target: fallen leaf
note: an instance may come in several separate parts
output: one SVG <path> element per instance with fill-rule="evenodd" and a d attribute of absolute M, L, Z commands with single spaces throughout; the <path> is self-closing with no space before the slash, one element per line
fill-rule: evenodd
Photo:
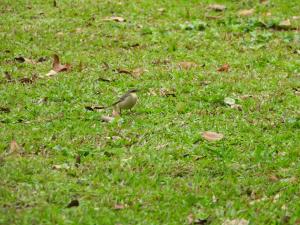
<path fill-rule="evenodd" d="M 189 214 L 187 220 L 188 218 L 188 224 L 193 225 L 203 225 L 208 223 L 209 222 L 207 218 L 205 219 L 200 219 L 194 218 L 196 217 L 192 214 Z"/>
<path fill-rule="evenodd" d="M 185 61 L 187 62 L 179 62 L 178 65 L 180 68 L 180 69 L 189 70 L 192 68 L 197 67 L 197 64 L 193 62 L 189 62 Z"/>
<path fill-rule="evenodd" d="M 172 62 L 170 61 L 172 60 L 166 59 L 161 60 L 163 59 L 158 59 L 152 62 L 152 63 L 156 65 L 162 65 L 160 64 L 165 65 L 166 65 Z"/>
<path fill-rule="evenodd" d="M 295 20 L 299 20 L 300 18 L 300 16 L 293 16 L 292 19 Z"/>
<path fill-rule="evenodd" d="M 20 78 L 18 81 L 24 84 L 29 84 L 33 83 L 33 80 L 31 78 L 23 77 L 25 78 Z"/>
<path fill-rule="evenodd" d="M 245 10 L 240 10 L 238 13 L 239 16 L 249 16 L 253 15 L 253 14 L 255 10 L 253 9 L 243 9 Z"/>
<path fill-rule="evenodd" d="M 114 117 L 116 117 L 120 116 L 120 112 L 114 109 L 113 108 L 112 116 Z"/>
<path fill-rule="evenodd" d="M 222 224 L 223 225 L 248 225 L 249 223 L 249 221 L 244 219 L 236 219 L 230 220 L 229 219 L 225 220 Z"/>
<path fill-rule="evenodd" d="M 119 69 L 116 69 L 118 73 L 131 74 L 132 72 L 130 70 L 122 68 L 117 68 Z"/>
<path fill-rule="evenodd" d="M 115 204 L 114 207 L 115 210 L 121 210 L 125 208 L 126 206 L 122 204 Z"/>
<path fill-rule="evenodd" d="M 166 97 L 173 96 L 171 97 L 176 97 L 176 93 L 167 89 L 163 88 L 162 88 L 158 91 L 160 92 L 160 96 Z"/>
<path fill-rule="evenodd" d="M 235 104 L 230 106 L 232 109 L 238 109 L 236 110 L 242 111 L 242 106 L 238 104 Z"/>
<path fill-rule="evenodd" d="M 81 156 L 78 154 L 75 159 L 75 166 L 78 167 L 79 167 L 79 166 L 81 162 Z"/>
<path fill-rule="evenodd" d="M 120 22 L 124 22 L 127 20 L 122 17 L 116 16 L 110 16 L 112 17 L 107 17 L 101 20 L 106 21 L 111 21 Z"/>
<path fill-rule="evenodd" d="M 27 62 L 26 63 L 32 64 L 36 64 L 38 63 L 34 61 L 34 60 L 20 56 L 18 57 L 13 58 L 18 62 L 21 63 Z"/>
<path fill-rule="evenodd" d="M 43 97 L 45 98 L 41 98 L 35 103 L 39 105 L 46 103 L 48 101 L 48 97 Z"/>
<path fill-rule="evenodd" d="M 209 15 L 205 15 L 205 18 L 210 19 L 212 19 L 217 20 L 222 18 L 222 16 L 217 16 Z"/>
<path fill-rule="evenodd" d="M 225 64 L 223 65 L 219 68 L 216 70 L 219 72 L 228 72 L 230 67 L 229 64 Z"/>
<path fill-rule="evenodd" d="M 104 70 L 105 71 L 109 70 L 110 67 L 108 63 L 104 62 L 102 63 L 102 67 Z"/>
<path fill-rule="evenodd" d="M 0 107 L 0 112 L 7 113 L 11 112 L 9 111 L 11 110 L 7 107 Z"/>
<path fill-rule="evenodd" d="M 289 19 L 285 20 L 284 20 L 279 23 L 279 26 L 283 28 L 287 28 L 291 27 L 291 23 Z"/>
<path fill-rule="evenodd" d="M 85 109 L 91 111 L 95 111 L 107 108 L 104 106 L 85 106 Z"/>
<path fill-rule="evenodd" d="M 96 80 L 99 81 L 108 82 L 112 82 L 116 80 L 114 79 L 109 79 L 101 77 L 100 77 Z"/>
<path fill-rule="evenodd" d="M 4 72 L 5 78 L 8 80 L 6 81 L 12 82 L 12 77 L 10 73 L 6 71 Z"/>
<path fill-rule="evenodd" d="M 60 61 L 58 55 L 54 54 L 53 57 L 52 71 L 51 69 L 50 72 L 45 75 L 48 76 L 53 76 L 60 72 L 67 71 L 69 71 L 71 69 L 71 65 L 70 64 L 66 64 L 64 65 L 60 64 Z"/>
<path fill-rule="evenodd" d="M 224 135 L 223 134 L 209 131 L 206 131 L 202 133 L 202 136 L 205 140 L 210 141 L 218 141 L 224 138 Z"/>
<path fill-rule="evenodd" d="M 234 105 L 235 104 L 235 100 L 229 97 L 227 97 L 224 99 L 224 103 L 230 106 Z"/>
<path fill-rule="evenodd" d="M 7 153 L 11 154 L 16 153 L 18 154 L 22 152 L 22 148 L 21 147 L 16 141 L 17 140 L 12 140 L 9 147 L 9 152 Z"/>
<path fill-rule="evenodd" d="M 66 164 L 62 164 L 60 165 L 54 165 L 53 164 L 52 169 L 57 170 L 64 169 L 68 170 L 66 169 L 70 169 L 70 166 Z"/>
<path fill-rule="evenodd" d="M 273 174 L 269 176 L 269 181 L 276 182 L 280 179 L 275 175 Z"/>
<path fill-rule="evenodd" d="M 80 206 L 79 205 L 79 201 L 76 199 L 72 200 L 67 206 L 67 208 L 76 207 Z"/>
<path fill-rule="evenodd" d="M 40 63 L 48 60 L 46 57 L 41 57 L 36 61 Z"/>
<path fill-rule="evenodd" d="M 210 9 L 216 11 L 223 11 L 227 8 L 226 7 L 225 5 L 217 4 L 211 4 L 207 7 Z"/>
<path fill-rule="evenodd" d="M 141 75 L 147 71 L 148 70 L 146 70 L 143 68 L 137 68 L 133 70 L 132 71 L 132 76 L 136 78 L 140 77 Z"/>
<path fill-rule="evenodd" d="M 102 121 L 105 122 L 112 122 L 114 119 L 114 117 L 106 116 L 102 115 L 101 118 Z"/>

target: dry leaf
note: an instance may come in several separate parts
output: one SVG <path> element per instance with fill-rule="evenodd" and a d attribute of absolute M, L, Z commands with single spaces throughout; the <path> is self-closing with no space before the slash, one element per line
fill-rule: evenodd
<path fill-rule="evenodd" d="M 132 71 L 132 76 L 136 78 L 140 77 L 141 75 L 147 71 L 148 70 L 146 70 L 143 68 L 137 68 L 133 70 Z"/>
<path fill-rule="evenodd" d="M 53 76 L 60 72 L 67 71 L 69 71 L 71 69 L 71 65 L 70 64 L 66 64 L 64 65 L 60 64 L 60 61 L 58 55 L 54 54 L 53 57 L 52 71 L 51 69 L 46 75 L 47 76 Z"/>
<path fill-rule="evenodd" d="M 205 18 L 210 19 L 212 19 L 217 20 L 222 18 L 222 16 L 215 16 L 209 15 L 205 15 Z"/>
<path fill-rule="evenodd" d="M 67 206 L 67 208 L 76 207 L 80 206 L 79 205 L 79 201 L 76 199 L 72 200 Z"/>
<path fill-rule="evenodd" d="M 219 72 L 228 72 L 230 67 L 229 64 L 225 64 L 223 65 L 219 68 L 216 70 Z"/>
<path fill-rule="evenodd" d="M 75 166 L 78 167 L 79 167 L 79 166 L 81 162 L 81 156 L 78 154 L 75 159 Z"/>
<path fill-rule="evenodd" d="M 216 11 L 223 11 L 227 8 L 226 7 L 225 5 L 217 4 L 211 4 L 207 7 L 210 9 Z"/>
<path fill-rule="evenodd" d="M 12 82 L 12 77 L 10 73 L 6 71 L 4 72 L 5 78 L 8 80 L 6 81 Z"/>
<path fill-rule="evenodd" d="M 249 223 L 249 221 L 244 219 L 236 219 L 230 220 L 229 219 L 225 220 L 222 224 L 223 225 L 248 225 Z"/>
<path fill-rule="evenodd" d="M 193 62 L 189 62 L 185 61 L 187 62 L 179 62 L 178 65 L 180 68 L 180 69 L 189 70 L 192 68 L 197 67 L 197 64 Z"/>
<path fill-rule="evenodd" d="M 16 141 L 17 140 L 12 140 L 9 145 L 9 153 L 20 153 L 21 148 Z"/>
<path fill-rule="evenodd" d="M 126 20 L 122 17 L 116 16 L 112 16 L 110 17 L 104 18 L 103 21 L 110 21 L 121 22 L 125 22 Z"/>
<path fill-rule="evenodd" d="M 300 18 L 300 16 L 293 16 L 292 19 L 295 20 L 299 20 Z"/>
<path fill-rule="evenodd" d="M 9 111 L 11 110 L 7 107 L 0 107 L 0 112 L 7 113 L 11 112 Z"/>
<path fill-rule="evenodd" d="M 238 13 L 239 16 L 249 16 L 253 15 L 254 11 L 254 9 L 243 9 L 245 10 L 240 10 Z"/>
<path fill-rule="evenodd" d="M 114 119 L 114 117 L 106 116 L 102 115 L 101 118 L 102 121 L 105 122 L 112 122 Z"/>
<path fill-rule="evenodd" d="M 193 214 L 189 214 L 187 218 L 188 222 L 188 224 L 193 225 L 203 225 L 208 223 L 209 222 L 208 219 L 199 219 L 195 218 Z"/>
<path fill-rule="evenodd" d="M 85 109 L 91 111 L 98 111 L 106 108 L 108 107 L 102 106 L 85 106 Z"/>
<path fill-rule="evenodd" d="M 121 210 L 125 208 L 126 206 L 122 204 L 115 204 L 114 207 L 115 210 Z"/>
<path fill-rule="evenodd" d="M 227 97 L 224 99 L 224 103 L 230 106 L 234 105 L 235 104 L 235 100 L 233 98 Z"/>
<path fill-rule="evenodd" d="M 114 109 L 113 108 L 112 116 L 114 117 L 116 117 L 120 116 L 120 112 Z"/>
<path fill-rule="evenodd" d="M 291 23 L 289 19 L 282 21 L 279 23 L 279 26 L 285 28 L 289 28 L 291 25 Z"/>
<path fill-rule="evenodd" d="M 223 134 L 209 131 L 206 131 L 202 133 L 202 136 L 205 140 L 210 141 L 218 141 L 224 138 L 224 135 Z"/>
<path fill-rule="evenodd" d="M 20 56 L 18 57 L 13 58 L 18 62 L 23 63 L 25 62 L 31 64 L 36 64 L 38 63 L 34 61 L 34 60 Z"/>
<path fill-rule="evenodd" d="M 164 88 L 161 88 L 160 91 L 160 96 L 166 97 L 173 96 L 171 97 L 176 97 L 176 93 L 172 91 L 168 90 Z"/>
<path fill-rule="evenodd" d="M 273 182 L 275 182 L 279 180 L 279 178 L 275 175 L 273 174 L 269 176 L 269 180 Z"/>
<path fill-rule="evenodd" d="M 118 73 L 131 74 L 132 72 L 130 70 L 122 68 L 118 68 L 117 71 Z"/>

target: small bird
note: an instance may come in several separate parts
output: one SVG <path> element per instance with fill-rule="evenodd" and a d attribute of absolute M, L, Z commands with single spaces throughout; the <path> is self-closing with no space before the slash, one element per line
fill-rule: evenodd
<path fill-rule="evenodd" d="M 138 98 L 136 93 L 140 90 L 136 89 L 133 89 L 131 90 L 130 90 L 120 97 L 119 100 L 112 104 L 114 111 L 118 112 L 120 115 L 122 109 L 130 109 L 134 107 L 134 106 L 137 102 Z"/>

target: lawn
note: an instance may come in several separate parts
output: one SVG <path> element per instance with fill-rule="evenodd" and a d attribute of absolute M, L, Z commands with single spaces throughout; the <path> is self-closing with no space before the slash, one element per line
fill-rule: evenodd
<path fill-rule="evenodd" d="M 300 13 L 299 0 L 240 1 L 180 0 L 153 1 L 149 0 L 92 0 L 20 1 L 0 0 L 0 224 L 133 224 L 223 224 L 227 225 L 266 224 L 300 224 Z M 125 111 L 110 122 L 105 122 L 100 118 L 111 114 L 111 108 L 99 110 L 96 106 L 108 106 L 131 88 L 139 88 L 139 101 L 132 111 Z M 58 55 L 62 65 L 69 63 L 71 67 L 49 76 L 54 54 Z M 205 135 L 206 131 L 216 132 L 220 138 L 213 140 Z"/>

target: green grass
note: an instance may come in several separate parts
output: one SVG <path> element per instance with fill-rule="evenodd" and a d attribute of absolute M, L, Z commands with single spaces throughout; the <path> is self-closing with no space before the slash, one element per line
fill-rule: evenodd
<path fill-rule="evenodd" d="M 300 97 L 300 55 L 296 53 L 300 48 L 300 19 L 291 19 L 299 15 L 300 6 L 298 1 L 271 0 L 268 5 L 255 1 L 217 1 L 228 6 L 224 12 L 214 12 L 207 9 L 208 4 L 216 2 L 206 0 L 122 1 L 57 1 L 57 7 L 53 7 L 52 1 L 20 1 L 0 0 L 0 107 L 10 108 L 10 112 L 0 112 L 0 224 L 188 224 L 189 214 L 196 219 L 207 219 L 207 224 L 221 224 L 227 219 L 246 219 L 252 224 L 295 224 L 300 218 L 299 162 L 300 152 Z M 111 104 L 118 97 L 132 87 L 141 89 L 138 103 L 132 112 L 126 112 L 112 123 L 101 123 L 101 115 L 108 115 L 111 111 L 98 112 L 85 110 L 85 106 Z M 60 73 L 51 78 L 41 77 L 51 70 L 52 54 L 58 54 L 63 63 L 71 63 L 73 67 L 69 73 Z M 225 139 L 215 142 L 208 142 L 201 137 L 203 131 L 223 132 Z M 148 70 L 138 78 L 116 72 L 118 68 L 134 69 L 140 67 Z M 35 59 L 46 57 L 47 61 L 35 65 L 14 61 L 19 56 Z M 14 139 L 24 150 L 24 154 L 9 154 L 9 144 Z M 197 62 L 198 67 L 182 71 L 177 64 L 183 61 Z M 232 109 L 223 102 L 226 97 L 234 98 L 243 110 Z M 248 17 L 237 17 L 238 10 L 254 8 L 256 13 Z M 111 15 L 122 16 L 127 20 L 123 23 L 102 21 Z M 23 84 L 17 80 L 24 77 L 31 77 L 35 75 L 42 76 L 31 84 Z M 280 21 L 290 19 L 292 29 L 284 30 L 278 28 Z M 226 63 L 230 65 L 230 72 L 217 72 L 218 67 Z M 79 207 L 66 208 L 73 198 L 79 201 Z M 8 71 L 16 82 L 8 82 L 3 75 Z M 79 167 L 74 166 L 76 155 L 82 156 Z M 103 82 L 98 78 L 107 78 L 113 82 Z M 175 93 L 175 96 L 165 96 L 163 92 Z M 222 16 L 218 19 L 210 19 L 206 16 Z M 46 102 L 37 104 L 41 98 L 47 98 Z M 110 69 L 106 70 L 102 63 L 107 63 Z M 120 210 L 115 209 L 116 204 L 123 206 Z M 266 16 L 267 11 L 273 15 Z M 168 63 L 153 63 L 159 61 Z"/>

